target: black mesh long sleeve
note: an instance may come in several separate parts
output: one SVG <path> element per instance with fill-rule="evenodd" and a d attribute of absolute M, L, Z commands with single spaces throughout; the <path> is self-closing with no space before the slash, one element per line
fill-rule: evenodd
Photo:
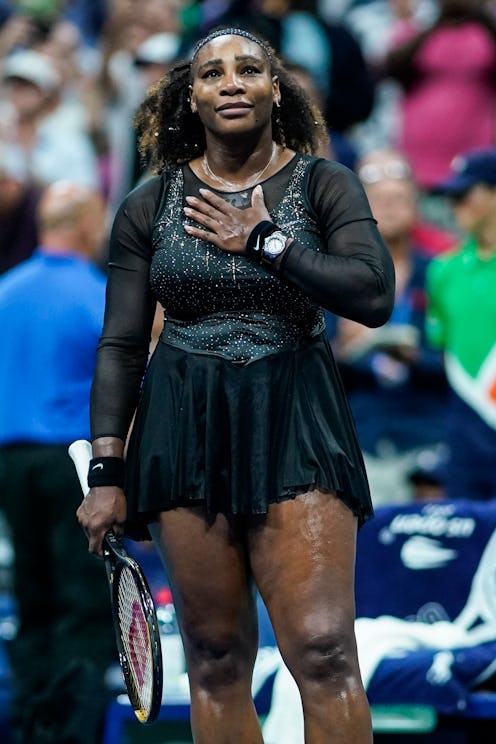
<path fill-rule="evenodd" d="M 395 279 L 392 258 L 378 230 L 362 186 L 357 177 L 347 169 L 321 160 L 315 167 L 308 185 L 308 198 L 316 215 L 319 228 L 325 239 L 325 252 L 317 253 L 294 241 L 281 259 L 280 276 L 298 287 L 317 303 L 329 311 L 371 327 L 382 325 L 387 321 L 393 309 Z"/>
<path fill-rule="evenodd" d="M 137 402 L 142 378 L 147 363 L 152 326 L 156 303 L 149 286 L 149 274 L 152 251 L 150 230 L 158 203 L 162 179 L 156 178 L 147 182 L 129 195 L 116 214 L 110 238 L 106 304 L 103 330 L 98 350 L 96 369 L 91 390 L 91 434 L 93 439 L 103 436 L 116 436 L 125 440 Z"/>

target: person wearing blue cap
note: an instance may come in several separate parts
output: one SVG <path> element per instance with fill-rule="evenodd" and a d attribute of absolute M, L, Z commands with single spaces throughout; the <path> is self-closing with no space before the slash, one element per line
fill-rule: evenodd
<path fill-rule="evenodd" d="M 451 391 L 447 417 L 447 440 L 450 456 L 446 474 L 446 493 L 449 498 L 490 499 L 496 496 L 496 344 L 496 147 L 472 150 L 453 159 L 450 178 L 438 185 L 438 191 L 451 199 L 456 221 L 466 236 L 460 248 L 437 257 L 430 265 L 428 272 L 428 306 L 427 332 L 432 344 L 444 350 L 445 367 Z"/>
<path fill-rule="evenodd" d="M 456 203 L 460 203 L 469 192 L 479 187 L 496 187 L 496 147 L 488 147 L 473 150 L 455 157 L 451 164 L 451 173 L 448 179 L 438 185 L 437 190 L 452 198 Z M 470 225 L 465 225 L 462 217 L 460 227 L 470 230 Z"/>

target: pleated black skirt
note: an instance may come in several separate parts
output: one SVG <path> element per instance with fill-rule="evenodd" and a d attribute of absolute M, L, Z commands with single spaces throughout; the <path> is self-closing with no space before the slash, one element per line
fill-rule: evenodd
<path fill-rule="evenodd" d="M 291 349 L 269 355 L 245 365 L 239 365 L 219 356 L 187 352 L 159 341 L 148 368 L 127 452 L 126 494 L 128 501 L 129 534 L 137 533 L 139 525 L 153 520 L 157 512 L 180 506 L 204 504 L 208 512 L 245 515 L 266 513 L 269 504 L 288 499 L 314 488 L 335 492 L 358 518 L 360 525 L 372 515 L 372 505 L 362 457 L 349 407 L 327 338 L 324 334 Z"/>

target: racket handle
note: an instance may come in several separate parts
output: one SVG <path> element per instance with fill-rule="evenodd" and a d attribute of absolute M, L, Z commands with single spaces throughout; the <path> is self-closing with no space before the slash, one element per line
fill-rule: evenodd
<path fill-rule="evenodd" d="M 80 439 L 75 441 L 69 446 L 68 451 L 69 454 L 74 463 L 84 496 L 88 493 L 89 489 L 87 482 L 87 477 L 90 460 L 92 456 L 92 449 L 90 441 Z"/>

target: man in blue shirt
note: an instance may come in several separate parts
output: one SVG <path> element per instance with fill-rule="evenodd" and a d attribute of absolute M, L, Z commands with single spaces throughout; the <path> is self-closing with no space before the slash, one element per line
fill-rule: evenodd
<path fill-rule="evenodd" d="M 66 741 L 61 728 L 73 725 L 77 729 L 70 740 L 87 744 L 98 741 L 96 732 L 104 709 L 103 674 L 114 658 L 114 643 L 104 567 L 87 553 L 86 540 L 74 515 L 80 500 L 80 486 L 66 447 L 72 440 L 89 437 L 89 393 L 104 310 L 105 278 L 94 263 L 101 248 L 105 221 L 104 203 L 96 191 L 68 182 L 58 182 L 44 190 L 37 213 L 41 244 L 33 256 L 0 277 L 0 323 L 3 345 L 0 361 L 0 501 L 10 527 L 15 555 L 14 589 L 18 607 L 19 630 L 10 647 L 15 686 L 13 721 L 20 734 L 19 742 L 37 742 L 37 727 L 51 725 L 56 741 Z M 66 673 L 93 688 L 92 708 L 84 709 L 84 725 L 74 717 L 74 705 L 60 706 L 57 716 L 72 716 L 72 721 L 47 720 L 50 681 Z"/>

